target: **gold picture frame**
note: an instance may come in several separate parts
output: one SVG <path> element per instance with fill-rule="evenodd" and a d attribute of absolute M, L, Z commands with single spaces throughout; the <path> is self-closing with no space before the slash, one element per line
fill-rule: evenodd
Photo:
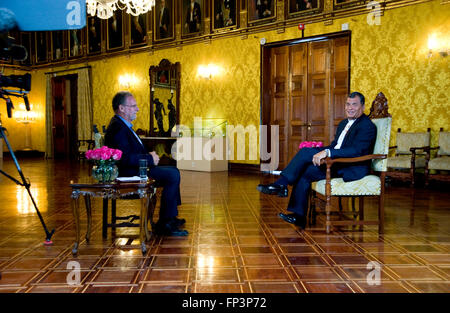
<path fill-rule="evenodd" d="M 84 55 L 83 44 L 83 33 L 81 29 L 72 29 L 74 30 L 70 30 L 67 32 L 68 42 L 68 57 L 70 58 L 74 58 L 81 57 Z"/>
<path fill-rule="evenodd" d="M 128 14 L 128 27 L 130 34 L 130 47 L 135 47 L 145 45 L 147 42 L 147 37 L 149 13 L 144 13 L 146 14 L 142 14 L 135 16 Z"/>
<path fill-rule="evenodd" d="M 272 21 L 276 19 L 276 0 L 247 0 L 247 19 L 249 25 L 266 23 Z"/>
<path fill-rule="evenodd" d="M 118 50 L 124 48 L 124 22 L 123 24 L 124 16 L 124 12 L 121 10 L 116 10 L 110 18 L 106 20 L 107 24 L 107 51 Z"/>
<path fill-rule="evenodd" d="M 154 42 L 162 41 L 166 41 L 173 40 L 175 37 L 174 23 L 175 19 L 175 4 L 174 0 L 156 0 L 153 18 L 154 23 L 153 24 Z M 163 11 L 163 2 L 165 8 Z"/>
<path fill-rule="evenodd" d="M 87 50 L 87 54 L 90 55 L 101 53 L 102 49 L 103 29 L 103 25 L 102 21 L 98 18 L 94 16 L 87 16 L 86 38 Z"/>
<path fill-rule="evenodd" d="M 182 37 L 190 37 L 200 35 L 203 33 L 204 1 L 202 0 L 183 0 L 182 5 L 182 10 L 181 15 L 182 21 L 181 26 L 182 24 Z"/>
<path fill-rule="evenodd" d="M 238 5 L 237 0 L 213 0 L 212 16 L 211 17 L 213 30 L 218 31 L 223 30 L 221 31 L 229 30 L 237 28 L 238 22 Z"/>
<path fill-rule="evenodd" d="M 288 18 L 296 18 L 304 16 L 311 15 L 319 13 L 323 11 L 324 0 L 287 0 L 286 3 L 286 10 L 288 13 Z"/>
<path fill-rule="evenodd" d="M 44 63 L 48 61 L 48 36 L 47 32 L 43 31 L 40 31 L 35 33 L 35 63 L 37 64 Z"/>

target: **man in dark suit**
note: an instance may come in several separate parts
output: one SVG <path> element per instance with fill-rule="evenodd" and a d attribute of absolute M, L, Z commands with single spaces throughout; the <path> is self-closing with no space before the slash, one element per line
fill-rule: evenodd
<path fill-rule="evenodd" d="M 235 18 L 236 8 L 236 0 L 218 0 L 216 4 L 215 28 L 219 28 L 236 25 L 235 24 L 236 22 Z"/>
<path fill-rule="evenodd" d="M 180 190 L 180 175 L 179 171 L 176 167 L 168 166 L 158 166 L 159 158 L 155 151 L 147 152 L 139 137 L 132 128 L 132 121 L 136 120 L 136 115 L 139 110 L 135 99 L 131 93 L 124 91 L 118 93 L 113 97 L 112 105 L 115 115 L 111 120 L 105 135 L 105 145 L 111 148 L 120 149 L 123 154 L 118 167 L 120 176 L 134 176 L 138 175 L 139 169 L 139 159 L 146 159 L 149 166 L 149 174 L 156 182 L 157 186 L 163 186 L 159 219 L 155 226 L 155 233 L 160 235 L 177 236 L 185 236 L 189 233 L 185 230 L 180 230 L 179 227 L 185 223 L 185 219 L 177 219 L 178 212 L 177 205 L 181 205 Z"/>
<path fill-rule="evenodd" d="M 201 11 L 199 3 L 195 2 L 195 0 L 191 0 L 188 6 L 187 13 L 186 11 L 185 27 L 188 29 L 189 33 L 198 32 L 200 31 L 201 15 Z"/>
<path fill-rule="evenodd" d="M 271 9 L 271 0 L 256 0 L 256 7 L 258 14 L 258 19 L 266 18 L 272 15 Z"/>
<path fill-rule="evenodd" d="M 159 13 L 159 23 L 160 37 L 161 39 L 166 38 L 169 36 L 169 28 L 170 20 L 169 11 L 167 7 L 165 5 L 165 0 L 161 0 L 161 9 Z"/>
<path fill-rule="evenodd" d="M 268 194 L 276 194 L 281 197 L 288 197 L 288 191 L 287 185 L 293 185 L 292 191 L 287 210 L 294 213 L 290 214 L 279 213 L 279 217 L 288 222 L 304 228 L 306 224 L 305 212 L 307 212 L 308 196 L 312 182 L 325 179 L 326 173 L 326 169 L 325 165 L 320 165 L 322 159 L 327 157 L 336 158 L 357 157 L 373 153 L 373 150 L 376 138 L 376 127 L 368 117 L 363 113 L 365 100 L 364 96 L 358 92 L 353 92 L 348 96 L 345 108 L 347 119 L 340 122 L 337 129 L 335 138 L 329 146 L 320 148 L 303 148 L 298 152 L 281 173 L 280 177 L 275 183 L 266 185 L 259 184 L 257 189 L 261 192 Z M 370 161 L 365 163 L 348 164 L 332 167 L 332 177 L 342 177 L 345 182 L 361 179 L 369 173 Z"/>

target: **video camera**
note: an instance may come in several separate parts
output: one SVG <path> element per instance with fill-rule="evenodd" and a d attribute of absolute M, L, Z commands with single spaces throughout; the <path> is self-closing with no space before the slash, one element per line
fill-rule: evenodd
<path fill-rule="evenodd" d="M 14 43 L 15 39 L 7 35 L 8 31 L 16 30 L 23 31 L 42 31 L 63 30 L 80 29 L 86 26 L 86 4 L 85 0 L 43 0 L 39 1 L 31 0 L 12 1 L 8 0 L 0 0 L 0 60 L 5 60 L 12 59 L 18 61 L 22 61 L 27 58 L 28 53 L 25 47 Z M 6 100 L 7 105 L 8 117 L 11 119 L 13 106 L 10 96 L 23 97 L 28 112 L 30 108 L 27 95 L 31 89 L 31 74 L 3 76 L 0 72 L 0 98 Z M 4 90 L 8 87 L 18 88 L 20 90 Z"/>
<path fill-rule="evenodd" d="M 0 59 L 3 60 L 9 60 L 10 58 L 17 61 L 25 61 L 28 55 L 27 51 L 25 47 L 21 45 L 14 44 L 15 40 L 13 37 L 8 36 L 5 34 L 0 34 Z M 0 7 L 0 13 L 2 9 Z M 1 12 L 0 16 L 2 16 Z"/>
<path fill-rule="evenodd" d="M 9 97 L 10 96 L 22 97 L 24 99 L 26 110 L 30 112 L 30 107 L 28 99 L 27 94 L 31 89 L 31 74 L 27 73 L 23 75 L 14 75 L 4 76 L 0 73 L 0 98 L 6 100 L 8 118 L 12 118 L 12 110 L 14 107 L 12 101 Z M 2 87 L 10 87 L 19 88 L 19 90 L 11 90 L 5 89 Z"/>
<path fill-rule="evenodd" d="M 7 60 L 11 58 L 14 60 L 21 61 L 26 60 L 28 53 L 25 47 L 20 45 L 14 44 L 15 40 L 14 38 L 7 35 L 7 30 L 15 30 L 17 27 L 13 13 L 9 10 L 5 8 L 0 8 L 0 60 Z M 2 75 L 0 72 L 0 97 L 6 101 L 8 118 L 12 118 L 12 109 L 14 109 L 13 103 L 9 96 L 23 97 L 27 111 L 29 111 L 30 107 L 27 94 L 31 89 L 31 75 L 27 73 L 23 75 Z M 17 88 L 20 90 L 6 90 L 7 87 Z"/>

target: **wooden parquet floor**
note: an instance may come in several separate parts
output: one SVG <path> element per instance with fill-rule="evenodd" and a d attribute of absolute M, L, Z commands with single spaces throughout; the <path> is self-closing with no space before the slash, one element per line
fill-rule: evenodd
<path fill-rule="evenodd" d="M 74 162 L 34 159 L 19 160 L 25 177 L 30 179 L 32 191 L 49 229 L 56 229 L 51 246 L 43 246 L 44 233 L 38 218 L 24 188 L 1 176 L 0 185 L 0 292 L 19 293 L 65 292 L 74 293 L 116 292 L 125 293 L 181 293 L 218 292 L 242 293 L 253 292 L 302 293 L 328 292 L 351 293 L 390 292 L 410 293 L 425 292 L 450 292 L 450 196 L 446 187 L 439 185 L 426 189 L 401 186 L 388 186 L 385 203 L 386 211 L 386 234 L 379 236 L 375 227 L 367 227 L 362 231 L 342 228 L 327 235 L 320 223 L 308 227 L 303 231 L 281 220 L 276 214 L 285 210 L 288 199 L 260 194 L 256 189 L 258 183 L 272 181 L 273 177 L 233 172 L 206 173 L 182 171 L 182 203 L 179 216 L 187 220 L 185 227 L 190 233 L 187 237 L 153 237 L 147 242 L 148 252 L 143 256 L 141 252 L 136 228 L 120 228 L 113 234 L 109 229 L 107 239 L 101 239 L 101 200 L 93 199 L 93 229 L 90 243 L 82 242 L 77 257 L 71 254 L 75 233 L 75 228 L 71 211 L 69 180 L 88 175 L 89 165 Z M 139 200 L 118 201 L 118 216 L 139 212 Z M 11 159 L 0 159 L 1 168 L 13 176 L 19 177 Z M 373 267 L 368 269 L 368 263 L 379 266 L 379 278 L 375 284 L 367 278 Z M 366 217 L 376 214 L 375 202 L 368 201 Z M 82 235 L 86 229 L 85 213 L 82 209 Z"/>

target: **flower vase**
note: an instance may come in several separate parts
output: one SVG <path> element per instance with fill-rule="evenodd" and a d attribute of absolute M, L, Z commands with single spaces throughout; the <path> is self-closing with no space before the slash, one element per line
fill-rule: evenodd
<path fill-rule="evenodd" d="M 112 162 L 100 162 L 93 166 L 92 171 L 92 177 L 100 183 L 110 183 L 114 181 L 118 176 L 118 167 Z"/>

